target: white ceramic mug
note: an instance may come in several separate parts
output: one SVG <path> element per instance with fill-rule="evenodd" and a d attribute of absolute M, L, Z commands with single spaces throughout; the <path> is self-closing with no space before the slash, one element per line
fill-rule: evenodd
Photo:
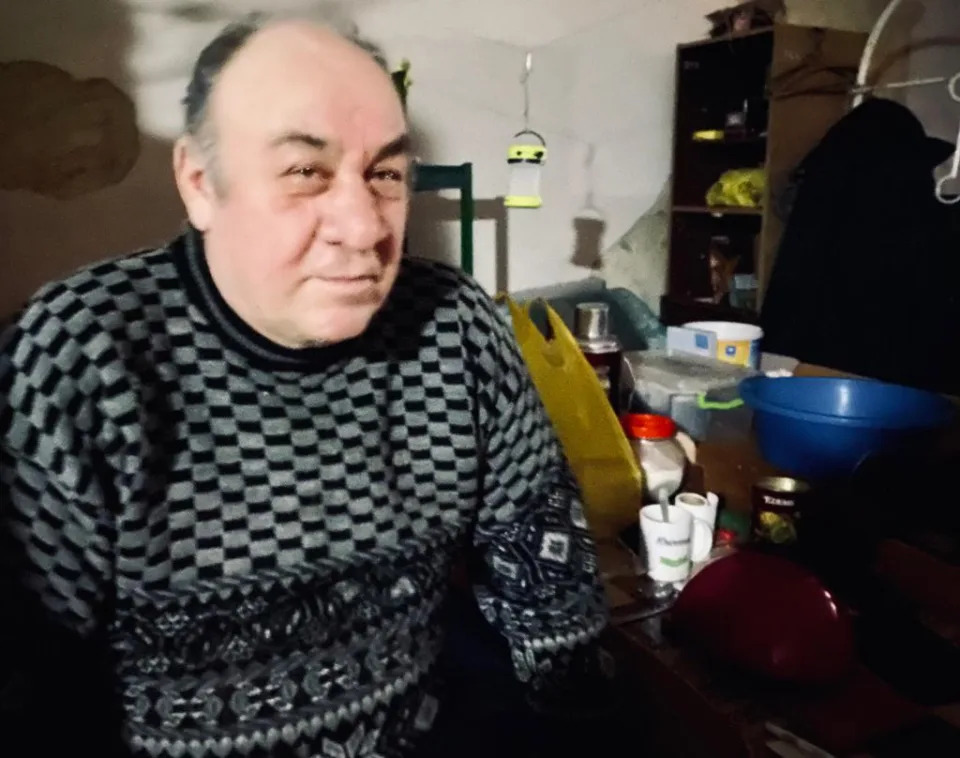
<path fill-rule="evenodd" d="M 652 579 L 663 582 L 678 582 L 688 578 L 691 570 L 691 536 L 693 525 L 693 517 L 685 510 L 676 506 L 667 506 L 669 521 L 664 522 L 661 504 L 646 506 L 640 510 L 639 521 L 647 556 L 648 576 Z"/>
<path fill-rule="evenodd" d="M 705 497 L 695 493 L 684 492 L 677 495 L 674 500 L 675 506 L 690 514 L 693 520 L 691 538 L 691 558 L 693 562 L 697 563 L 707 560 L 713 547 L 715 527 L 719 500 L 716 494 L 710 493 Z"/>

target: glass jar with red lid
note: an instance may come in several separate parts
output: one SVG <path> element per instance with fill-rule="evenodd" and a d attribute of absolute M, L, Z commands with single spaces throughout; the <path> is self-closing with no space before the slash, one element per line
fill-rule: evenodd
<path fill-rule="evenodd" d="M 626 414 L 622 419 L 623 426 L 644 475 L 644 494 L 647 499 L 657 501 L 662 495 L 668 498 L 678 491 L 682 485 L 686 464 L 686 456 L 683 448 L 676 437 L 678 427 L 670 417 L 652 414 Z"/>

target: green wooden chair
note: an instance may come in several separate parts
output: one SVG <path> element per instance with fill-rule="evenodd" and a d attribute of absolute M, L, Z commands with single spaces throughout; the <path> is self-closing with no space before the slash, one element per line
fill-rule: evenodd
<path fill-rule="evenodd" d="M 461 252 L 460 261 L 462 269 L 469 275 L 473 276 L 473 226 L 475 215 L 475 208 L 472 186 L 472 163 L 466 163 L 458 165 L 441 165 L 419 164 L 415 167 L 414 192 L 434 192 L 447 189 L 459 191 L 461 231 Z M 404 59 L 397 70 L 392 71 L 391 76 L 405 110 L 407 105 L 407 96 L 412 82 L 410 76 L 411 63 Z"/>
<path fill-rule="evenodd" d="M 473 227 L 475 215 L 475 208 L 472 185 L 472 163 L 466 163 L 458 165 L 441 165 L 419 164 L 416 169 L 414 184 L 414 192 L 429 192 L 450 189 L 459 191 L 460 213 L 460 245 L 461 249 L 460 262 L 461 268 L 469 275 L 473 276 L 474 250 Z"/>

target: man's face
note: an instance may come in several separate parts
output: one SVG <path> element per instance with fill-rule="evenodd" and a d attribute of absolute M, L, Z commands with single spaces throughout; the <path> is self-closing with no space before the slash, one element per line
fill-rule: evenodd
<path fill-rule="evenodd" d="M 389 77 L 356 48 L 316 50 L 307 38 L 290 40 L 289 49 L 272 52 L 255 37 L 224 70 L 213 94 L 210 118 L 216 143 L 217 189 L 200 215 L 212 277 L 226 300 L 249 324 L 272 340 L 291 348 L 340 341 L 361 335 L 388 295 L 397 277 L 409 205 L 410 164 L 404 114 Z"/>

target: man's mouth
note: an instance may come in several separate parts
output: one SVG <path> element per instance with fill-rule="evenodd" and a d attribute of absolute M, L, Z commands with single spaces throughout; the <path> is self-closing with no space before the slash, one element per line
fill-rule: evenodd
<path fill-rule="evenodd" d="M 312 277 L 310 281 L 319 292 L 326 293 L 325 297 L 330 297 L 343 304 L 353 303 L 365 305 L 380 300 L 379 289 L 380 276 L 371 274 L 358 275 L 318 276 Z"/>
<path fill-rule="evenodd" d="M 374 274 L 363 274 L 359 275 L 321 276 L 314 277 L 320 282 L 336 286 L 367 286 L 375 284 L 379 281 L 379 276 Z"/>

